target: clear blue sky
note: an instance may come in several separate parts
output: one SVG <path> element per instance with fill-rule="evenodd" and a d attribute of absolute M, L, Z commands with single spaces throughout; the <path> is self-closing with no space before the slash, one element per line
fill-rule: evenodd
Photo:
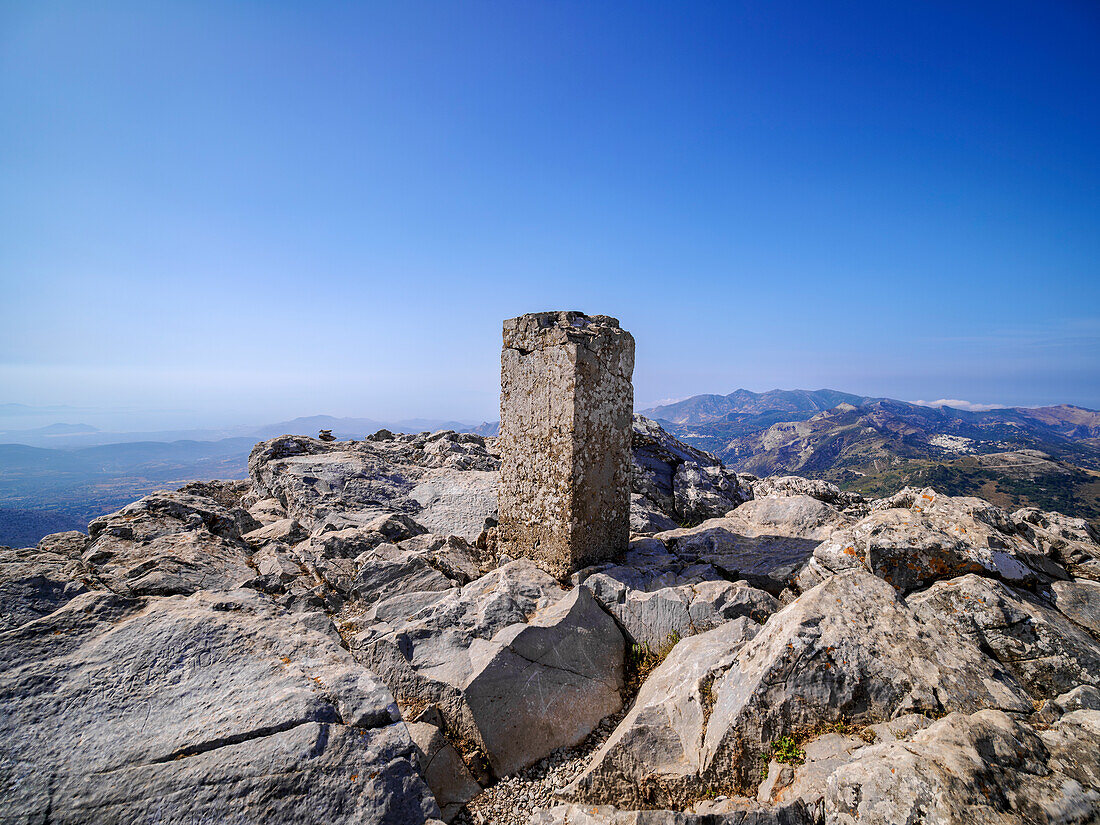
<path fill-rule="evenodd" d="M 1100 403 L 1100 5 L 1095 2 L 590 2 L 98 2 L 0 2 L 0 402 L 192 410 L 195 422 L 299 415 L 496 417 L 501 319 L 529 311 L 564 308 L 615 315 L 637 338 L 636 398 L 640 404 L 702 392 L 822 386 L 911 400 L 946 398 L 1004 404 Z"/>

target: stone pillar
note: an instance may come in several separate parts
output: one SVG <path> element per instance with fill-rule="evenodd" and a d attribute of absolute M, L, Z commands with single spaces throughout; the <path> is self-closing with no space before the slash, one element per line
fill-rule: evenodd
<path fill-rule="evenodd" d="M 613 556 L 626 549 L 629 538 L 634 339 L 614 318 L 571 312 L 547 312 L 524 315 L 504 322 L 503 331 L 500 446 L 502 462 L 500 486 L 498 546 L 503 554 L 527 557 L 559 579 L 586 565 Z"/>

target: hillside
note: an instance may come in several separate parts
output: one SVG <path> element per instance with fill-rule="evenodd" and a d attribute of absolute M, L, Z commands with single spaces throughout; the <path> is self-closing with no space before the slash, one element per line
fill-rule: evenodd
<path fill-rule="evenodd" d="M 732 469 L 761 476 L 790 473 L 831 481 L 845 489 L 877 496 L 905 485 L 932 485 L 956 495 L 979 495 L 1006 507 L 1037 506 L 1078 514 L 1096 522 L 1100 517 L 1100 492 L 1095 471 L 1100 470 L 1100 413 L 1068 405 L 1039 408 L 1009 408 L 977 412 L 944 407 L 931 407 L 879 398 L 859 405 L 843 403 L 828 411 L 795 413 L 789 409 L 727 414 L 724 419 L 707 422 L 695 420 L 668 426 L 680 439 L 718 455 Z M 1011 459 L 1021 451 L 1032 451 L 1043 457 L 1035 463 L 1026 458 L 1024 472 Z M 781 401 L 798 400 L 793 392 Z"/>
<path fill-rule="evenodd" d="M 697 395 L 687 399 L 638 411 L 642 415 L 652 419 L 673 424 L 705 424 L 734 420 L 740 416 L 779 415 L 775 420 L 800 420 L 843 403 L 857 405 L 865 403 L 871 399 L 830 389 L 814 390 L 773 390 L 758 394 L 742 388 L 727 395 Z"/>

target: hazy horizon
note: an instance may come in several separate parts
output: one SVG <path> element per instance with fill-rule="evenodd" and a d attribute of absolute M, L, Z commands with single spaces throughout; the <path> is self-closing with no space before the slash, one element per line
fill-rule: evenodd
<path fill-rule="evenodd" d="M 129 409 L 132 422 L 151 410 L 171 421 L 282 419 L 324 411 L 339 417 L 495 419 L 502 319 L 531 311 L 573 309 L 616 316 L 638 341 L 635 392 L 640 404 L 735 388 L 824 387 L 901 399 L 962 399 L 974 404 L 1100 406 L 1100 107 L 1088 105 L 1100 90 L 1100 16 L 1094 3 L 765 4 L 693 3 L 644 9 L 620 3 L 304 4 L 4 4 L 0 18 L 0 400 Z"/>
<path fill-rule="evenodd" d="M 415 413 L 390 416 L 374 414 L 369 410 L 356 410 L 349 412 L 335 412 L 323 408 L 291 410 L 283 413 L 258 409 L 250 412 L 220 414 L 216 411 L 199 412 L 194 410 L 115 408 L 68 405 L 54 405 L 38 407 L 17 402 L 0 400 L 0 433 L 39 429 L 56 424 L 86 424 L 104 432 L 150 432 L 184 430 L 214 430 L 267 425 L 284 421 L 321 416 L 337 418 L 373 420 L 382 423 L 422 421 L 455 422 L 471 425 L 493 422 L 499 419 L 496 408 L 491 415 L 466 417 L 438 412 L 430 414 Z M 927 399 L 896 399 L 930 407 L 947 406 L 963 410 L 976 411 L 1013 407 L 1036 407 L 1066 404 L 1087 407 L 1065 399 L 1047 404 L 980 403 L 964 399 L 939 398 Z M 634 408 L 639 411 L 674 403 L 699 395 L 726 395 L 738 389 L 746 389 L 758 393 L 779 389 L 790 390 L 813 390 L 826 389 L 851 392 L 843 387 L 801 387 L 754 389 L 740 387 L 729 390 L 699 392 L 684 396 L 646 400 L 636 397 Z M 879 393 L 863 393 L 870 397 L 892 397 Z"/>

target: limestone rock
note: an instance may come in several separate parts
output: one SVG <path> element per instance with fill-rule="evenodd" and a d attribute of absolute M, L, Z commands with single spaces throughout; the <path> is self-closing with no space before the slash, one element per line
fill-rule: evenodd
<path fill-rule="evenodd" d="M 610 566 L 582 579 L 585 585 L 615 618 L 634 643 L 647 645 L 656 651 L 671 638 L 682 638 L 703 632 L 740 616 L 747 616 L 760 623 L 779 607 L 773 596 L 742 581 L 732 582 L 723 579 L 716 569 L 708 565 L 683 565 L 676 557 L 666 553 L 651 555 L 633 549 L 620 565 Z M 635 539 L 632 548 L 642 543 Z"/>
<path fill-rule="evenodd" d="M 570 804 L 557 805 L 534 814 L 527 825 L 810 825 L 811 820 L 803 810 L 797 807 L 775 808 L 747 800 L 726 799 L 695 805 L 697 810 L 684 812 L 668 810 L 621 810 L 611 806 L 602 805 L 598 806 Z"/>
<path fill-rule="evenodd" d="M 870 570 L 904 592 L 926 586 L 936 581 L 971 573 L 997 577 L 1009 582 L 1026 583 L 1067 577 L 1066 572 L 1019 536 L 1007 515 L 994 506 L 975 498 L 942 496 L 930 488 L 918 491 L 907 488 L 894 497 L 875 502 L 869 515 L 851 527 L 839 530 L 815 549 L 812 563 L 800 575 L 800 583 L 804 589 L 813 585 L 823 577 L 840 570 L 858 568 Z"/>
<path fill-rule="evenodd" d="M 1048 596 L 1057 609 L 1079 625 L 1087 629 L 1096 637 L 1100 639 L 1100 582 L 1082 579 L 1075 581 L 1055 581 L 1050 586 Z"/>
<path fill-rule="evenodd" d="M 90 545 L 81 558 L 107 588 L 124 595 L 164 595 L 193 593 L 203 589 L 232 590 L 251 580 L 256 575 L 248 563 L 249 549 L 241 535 L 260 527 L 247 512 L 239 508 L 228 509 L 211 499 L 183 493 L 157 492 L 129 505 L 118 512 L 95 519 L 89 525 Z"/>
<path fill-rule="evenodd" d="M 696 523 L 704 519 L 724 515 L 752 496 L 751 490 L 741 487 L 736 474 L 724 468 L 715 456 L 680 442 L 661 428 L 656 422 L 636 414 L 633 419 L 632 451 L 633 461 L 631 488 L 634 494 L 643 497 L 645 511 L 656 510 L 677 524 Z M 647 529 L 634 532 L 652 532 Z M 672 524 L 663 529 L 672 529 Z"/>
<path fill-rule="evenodd" d="M 770 496 L 747 502 L 723 518 L 708 520 L 697 526 L 664 532 L 654 536 L 679 557 L 713 565 L 729 578 L 743 577 L 777 595 L 794 572 L 834 530 L 853 523 L 850 518 L 835 508 L 806 495 Z"/>
<path fill-rule="evenodd" d="M 638 493 L 632 493 L 630 508 L 630 531 L 632 535 L 637 534 L 645 535 L 675 529 L 679 526 L 650 500 Z"/>
<path fill-rule="evenodd" d="M 496 776 L 509 774 L 560 747 L 578 744 L 604 717 L 620 708 L 625 642 L 613 619 L 603 611 L 587 589 L 580 587 L 566 593 L 554 579 L 525 559 L 514 561 L 460 588 L 432 597 L 413 614 L 387 617 L 345 634 L 356 656 L 378 673 L 402 701 L 437 704 L 449 730 L 479 745 Z"/>
<path fill-rule="evenodd" d="M 1100 685 L 1100 642 L 1070 621 L 1061 613 L 1025 592 L 977 575 L 969 574 L 956 579 L 938 582 L 928 589 L 910 596 L 907 602 L 922 621 L 953 630 L 993 656 L 1023 685 L 1036 697 L 1051 698 L 1081 684 Z"/>
<path fill-rule="evenodd" d="M 14 549 L 0 547 L 0 631 L 14 629 L 51 613 L 95 584 L 87 576 L 78 558 L 39 548 L 48 547 L 74 552 L 87 543 L 87 535 L 63 533 L 45 537 L 36 548 Z M 71 536 L 81 536 L 83 541 L 72 541 Z"/>
<path fill-rule="evenodd" d="M 835 485 L 819 479 L 809 479 L 797 476 L 771 476 L 766 478 L 756 480 L 751 483 L 754 497 L 808 496 L 835 507 L 842 509 L 848 508 L 859 509 L 866 501 L 858 493 L 843 492 Z"/>
<path fill-rule="evenodd" d="M 1067 715 L 1041 734 L 998 710 L 988 709 L 969 715 L 953 713 L 904 742 L 875 745 L 861 750 L 851 762 L 837 769 L 829 779 L 826 800 L 826 821 L 845 825 L 886 825 L 920 821 L 959 825 L 974 823 L 1096 822 L 1100 809 L 1100 711 L 1079 711 Z"/>
<path fill-rule="evenodd" d="M 673 479 L 674 509 L 684 522 L 695 523 L 711 518 L 721 517 L 742 503 L 743 499 L 735 474 L 727 472 L 720 466 L 701 466 L 692 462 L 685 462 L 676 467 Z"/>
<path fill-rule="evenodd" d="M 242 538 L 250 547 L 259 548 L 268 542 L 275 541 L 282 542 L 286 544 L 294 544 L 307 538 L 307 534 L 296 519 L 287 518 L 274 521 L 244 534 Z"/>
<path fill-rule="evenodd" d="M 247 507 L 247 511 L 262 525 L 267 525 L 280 520 L 287 518 L 286 510 L 278 500 L 274 498 L 264 498 L 259 500 Z"/>
<path fill-rule="evenodd" d="M 818 821 L 822 820 L 824 799 L 828 779 L 836 769 L 850 761 L 855 753 L 869 744 L 857 737 L 828 732 L 803 743 L 804 763 L 795 766 L 773 761 L 769 763 L 767 776 L 758 789 L 757 801 L 768 804 L 783 804 L 800 803 L 808 811 L 814 812 Z"/>
<path fill-rule="evenodd" d="M 496 515 L 496 500 L 492 491 L 500 461 L 487 450 L 484 437 L 443 431 L 434 434 L 394 435 L 391 439 L 328 443 L 301 436 L 284 436 L 257 444 L 249 458 L 249 472 L 258 495 L 277 500 L 287 516 L 295 518 L 312 533 L 368 526 L 379 517 L 398 513 L 419 520 L 421 512 L 427 520 L 471 541 L 479 534 L 486 518 Z"/>
<path fill-rule="evenodd" d="M 420 752 L 418 766 L 421 774 L 431 790 L 439 807 L 444 822 L 451 822 L 465 804 L 482 789 L 471 775 L 458 752 L 446 738 L 440 728 L 427 722 L 410 722 L 407 726 L 411 737 Z"/>
<path fill-rule="evenodd" d="M 739 650 L 760 630 L 758 624 L 742 617 L 710 631 L 679 641 L 661 664 L 643 684 L 633 706 L 578 779 L 564 790 L 565 798 L 589 804 L 612 804 L 627 808 L 644 807 L 684 807 L 696 799 L 705 788 L 703 742 L 714 701 L 713 684 L 716 676 L 734 665 Z"/>
<path fill-rule="evenodd" d="M 684 787 L 709 782 L 731 793 L 754 794 L 760 779 L 760 757 L 775 739 L 824 722 L 843 720 L 866 724 L 915 711 L 972 710 L 992 706 L 1022 713 L 1031 712 L 1030 698 L 1006 671 L 965 640 L 920 622 L 885 581 L 864 572 L 856 571 L 834 576 L 772 616 L 756 635 L 734 634 L 723 651 L 721 637 L 737 628 L 734 622 L 681 642 L 648 680 L 665 687 L 681 706 L 699 686 L 676 681 L 671 672 L 694 673 L 683 659 L 695 645 L 713 644 L 717 648 L 698 655 L 699 666 L 713 676 L 708 693 L 714 700 L 703 731 L 677 732 L 685 723 L 638 721 L 629 713 L 575 789 L 576 801 L 632 805 L 645 787 L 645 804 L 666 805 L 680 800 Z M 668 730 L 660 736 L 675 758 L 651 757 L 653 730 Z M 635 707 L 653 705 L 646 696 L 647 682 Z M 676 719 L 687 719 L 686 713 L 677 710 Z"/>
<path fill-rule="evenodd" d="M 1058 513 L 1041 511 L 1036 508 L 1024 508 L 1013 513 L 1010 518 L 1017 530 L 1035 547 L 1069 570 L 1076 577 L 1082 577 L 1100 581 L 1100 536 L 1085 519 L 1068 517 Z"/>
<path fill-rule="evenodd" d="M 428 471 L 410 491 L 409 497 L 420 505 L 415 519 L 431 532 L 446 536 L 457 536 L 471 542 L 477 539 L 487 518 L 497 519 L 498 472 L 473 470 L 462 472 L 446 469 Z"/>
<path fill-rule="evenodd" d="M 47 535 L 38 542 L 36 548 L 39 552 L 54 554 L 71 559 L 78 559 L 84 554 L 90 541 L 88 534 L 76 531 L 65 532 Z"/>
<path fill-rule="evenodd" d="M 272 606 L 267 598 L 251 590 L 158 598 L 124 598 L 104 591 L 81 594 L 49 615 L 0 634 L 0 738 L 5 778 L 2 790 L 5 814 L 19 821 L 128 823 L 155 820 L 160 822 L 233 821 L 418 823 L 439 812 L 415 770 L 413 745 L 389 693 L 330 636 Z"/>

